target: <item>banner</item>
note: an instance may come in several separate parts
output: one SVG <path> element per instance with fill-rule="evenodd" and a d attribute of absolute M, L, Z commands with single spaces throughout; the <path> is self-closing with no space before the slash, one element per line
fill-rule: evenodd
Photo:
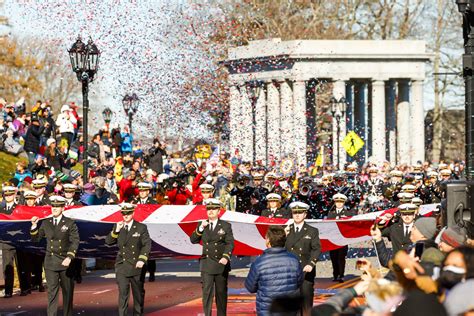
<path fill-rule="evenodd" d="M 152 241 L 151 258 L 168 257 L 193 257 L 200 256 L 202 249 L 201 245 L 190 243 L 190 236 L 200 222 L 208 217 L 204 206 L 188 205 L 183 206 L 165 205 L 137 205 L 134 219 L 147 225 Z M 101 205 L 97 206 L 71 207 L 65 210 L 64 215 L 75 220 L 79 229 L 80 241 L 78 257 L 87 258 L 115 258 L 118 247 L 105 245 L 105 237 L 111 232 L 114 223 L 122 220 L 119 205 Z M 371 239 L 369 229 L 378 215 L 387 212 L 394 213 L 396 208 L 384 211 L 354 216 L 346 219 L 336 220 L 307 220 L 308 223 L 319 230 L 323 252 Z M 269 225 L 286 225 L 291 224 L 293 220 L 269 218 L 228 211 L 221 211 L 220 218 L 231 223 L 235 241 L 234 255 L 247 256 L 261 254 L 265 247 L 265 235 Z M 30 238 L 31 216 L 37 216 L 44 219 L 52 214 L 49 206 L 39 207 L 18 206 L 11 215 L 0 214 L 0 243 L 8 243 L 20 248 L 34 252 L 44 252 L 45 243 L 44 239 L 41 243 L 33 243 Z M 425 215 L 432 212 L 436 208 L 435 204 L 423 205 L 420 213 Z"/>

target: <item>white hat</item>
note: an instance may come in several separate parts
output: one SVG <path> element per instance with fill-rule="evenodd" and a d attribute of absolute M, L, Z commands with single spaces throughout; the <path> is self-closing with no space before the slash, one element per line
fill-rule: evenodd
<path fill-rule="evenodd" d="M 202 192 L 212 192 L 214 190 L 214 186 L 210 184 L 204 183 L 199 186 Z"/>
<path fill-rule="evenodd" d="M 339 193 L 338 193 L 334 195 L 333 196 L 333 200 L 336 201 L 340 201 L 345 202 L 347 200 L 347 196 L 343 194 Z"/>
<path fill-rule="evenodd" d="M 64 191 L 67 192 L 75 192 L 77 188 L 77 186 L 73 184 L 69 183 L 67 183 L 63 185 Z"/>
<path fill-rule="evenodd" d="M 451 176 L 452 173 L 450 169 L 443 169 L 439 171 L 439 174 L 442 176 Z"/>
<path fill-rule="evenodd" d="M 405 192 L 401 192 L 397 194 L 397 197 L 400 199 L 409 199 L 411 200 L 414 196 L 414 194 L 413 193 Z"/>
<path fill-rule="evenodd" d="M 3 186 L 2 189 L 3 193 L 7 195 L 10 195 L 16 193 L 16 187 L 12 186 Z"/>
<path fill-rule="evenodd" d="M 279 194 L 273 193 L 271 193 L 266 196 L 267 201 L 281 201 L 281 196 Z"/>
<path fill-rule="evenodd" d="M 53 138 L 49 138 L 46 143 L 47 146 L 49 147 L 52 143 L 56 143 L 56 140 Z"/>
<path fill-rule="evenodd" d="M 422 199 L 418 197 L 414 197 L 413 199 L 412 197 L 411 203 L 416 205 L 419 206 L 422 204 L 423 204 L 423 200 Z"/>
<path fill-rule="evenodd" d="M 436 171 L 432 171 L 428 173 L 428 177 L 433 178 L 433 177 L 436 178 L 438 177 L 438 173 Z"/>
<path fill-rule="evenodd" d="M 41 179 L 36 179 L 32 181 L 33 187 L 35 188 L 39 188 L 43 187 L 47 185 L 47 180 L 43 178 Z"/>
<path fill-rule="evenodd" d="M 415 191 L 416 189 L 417 188 L 413 185 L 407 184 L 401 187 L 401 189 L 403 192 L 407 192 L 410 193 Z"/>
<path fill-rule="evenodd" d="M 54 196 L 50 196 L 49 199 L 52 206 L 56 206 L 58 207 L 65 206 L 66 202 L 66 199 L 64 197 L 57 195 L 52 195 Z"/>
<path fill-rule="evenodd" d="M 61 113 L 66 111 L 70 111 L 71 110 L 69 106 L 69 105 L 66 104 L 61 107 L 61 111 L 60 111 Z"/>
<path fill-rule="evenodd" d="M 139 190 L 139 191 L 143 191 L 150 190 L 152 189 L 152 185 L 150 183 L 146 182 L 139 182 L 137 186 Z"/>
<path fill-rule="evenodd" d="M 203 202 L 207 209 L 216 209 L 221 208 L 222 204 L 220 200 L 213 198 L 208 198 L 210 199 L 205 199 Z"/>
<path fill-rule="evenodd" d="M 154 171 L 151 169 L 147 169 L 146 171 L 146 175 L 153 175 Z"/>
<path fill-rule="evenodd" d="M 26 198 L 30 198 L 28 197 L 35 198 L 36 200 L 37 196 L 37 195 L 35 191 L 29 190 L 27 190 L 23 192 L 23 196 Z"/>
<path fill-rule="evenodd" d="M 289 207 L 292 211 L 295 210 L 302 210 L 307 211 L 309 209 L 309 205 L 305 203 L 296 201 L 298 202 L 292 202 L 289 206 Z"/>
<path fill-rule="evenodd" d="M 391 171 L 389 172 L 391 173 L 389 173 L 391 177 L 403 177 L 403 172 L 399 170 L 395 169 Z"/>

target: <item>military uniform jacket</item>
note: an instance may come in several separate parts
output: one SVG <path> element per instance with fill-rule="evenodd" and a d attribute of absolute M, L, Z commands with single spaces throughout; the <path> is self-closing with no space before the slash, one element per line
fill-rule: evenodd
<path fill-rule="evenodd" d="M 279 208 L 274 212 L 272 212 L 271 209 L 266 209 L 262 211 L 261 216 L 272 218 L 280 218 L 289 219 L 292 217 L 291 212 L 289 209 L 285 208 Z"/>
<path fill-rule="evenodd" d="M 335 207 L 334 207 L 328 212 L 327 219 L 340 219 L 346 217 L 354 216 L 355 214 L 349 208 L 345 207 L 339 212 L 336 211 Z"/>
<path fill-rule="evenodd" d="M 288 251 L 296 255 L 302 267 L 309 265 L 313 266 L 313 269 L 311 273 L 305 275 L 305 280 L 314 279 L 315 275 L 315 269 L 318 258 L 321 252 L 321 245 L 319 237 L 319 232 L 317 228 L 311 226 L 306 223 L 305 222 L 302 228 L 298 233 L 295 232 L 295 228 L 294 224 L 289 225 L 290 232 L 287 236 L 285 247 Z"/>
<path fill-rule="evenodd" d="M 190 240 L 194 245 L 202 241 L 203 249 L 202 255 L 200 259 L 200 270 L 212 274 L 221 274 L 225 271 L 230 271 L 230 260 L 234 246 L 234 239 L 231 224 L 219 219 L 213 231 L 210 231 L 209 225 L 205 227 L 203 233 L 199 232 L 200 222 L 190 238 Z M 220 264 L 219 260 L 224 257 L 228 260 L 227 265 Z"/>
<path fill-rule="evenodd" d="M 30 231 L 31 237 L 33 241 L 38 242 L 45 237 L 47 241 L 45 258 L 44 263 L 44 268 L 48 270 L 57 271 L 62 271 L 68 268 L 62 265 L 62 261 L 67 257 L 74 260 L 78 248 L 80 239 L 78 229 L 73 219 L 68 218 L 63 215 L 60 222 L 56 225 L 53 224 L 53 217 L 45 219 L 35 229 Z"/>
<path fill-rule="evenodd" d="M 107 245 L 117 244 L 119 250 L 117 255 L 115 264 L 116 272 L 126 276 L 135 276 L 141 274 L 141 269 L 136 269 L 136 263 L 139 261 L 147 262 L 151 248 L 151 240 L 148 231 L 147 226 L 134 220 L 133 223 L 128 232 L 123 227 L 117 235 L 116 230 L 116 224 L 110 234 L 108 234 L 105 241 Z"/>
<path fill-rule="evenodd" d="M 4 200 L 0 205 L 0 213 L 11 215 L 13 211 L 16 207 L 19 204 L 15 203 L 17 202 L 13 203 L 12 207 L 8 208 L 7 209 L 6 204 Z M 1 243 L 0 241 L 0 250 L 12 250 L 16 248 L 7 243 Z"/>
<path fill-rule="evenodd" d="M 403 220 L 399 220 L 399 221 L 387 227 L 382 230 L 382 236 L 388 238 L 392 242 L 393 252 L 394 254 L 400 250 L 407 250 L 412 243 L 409 236 L 405 236 Z"/>
<path fill-rule="evenodd" d="M 151 197 L 147 197 L 145 203 L 142 203 L 140 198 L 138 197 L 137 197 L 133 199 L 132 203 L 135 204 L 150 204 L 154 205 L 158 204 L 158 202 L 152 198 Z"/>

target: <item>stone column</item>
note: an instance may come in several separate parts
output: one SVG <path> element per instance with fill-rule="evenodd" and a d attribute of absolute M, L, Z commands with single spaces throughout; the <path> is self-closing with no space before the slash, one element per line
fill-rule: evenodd
<path fill-rule="evenodd" d="M 274 82 L 268 82 L 267 85 L 267 140 L 268 156 L 272 155 L 276 158 L 279 158 L 281 155 L 281 142 L 280 123 L 281 119 L 280 114 L 280 98 L 278 89 Z"/>
<path fill-rule="evenodd" d="M 241 98 L 241 104 L 242 120 L 240 125 L 237 129 L 241 130 L 240 136 L 241 146 L 241 156 L 244 161 L 252 162 L 253 158 L 253 129 L 252 131 L 253 123 L 253 115 L 252 102 L 249 97 L 247 91 L 245 84 L 240 86 Z"/>
<path fill-rule="evenodd" d="M 241 145 L 242 144 L 241 137 L 241 129 L 240 127 L 242 123 L 242 115 L 241 98 L 239 89 L 237 85 L 230 85 L 229 106 L 229 117 L 230 139 L 230 147 L 229 149 L 231 154 L 233 155 L 236 149 L 242 150 Z"/>
<path fill-rule="evenodd" d="M 256 137 L 255 139 L 256 143 L 256 160 L 261 160 L 265 166 L 266 164 L 267 140 L 267 132 L 266 130 L 267 118 L 266 99 L 264 86 L 261 86 L 260 93 L 256 102 L 255 109 L 255 113 L 256 125 L 255 129 Z"/>
<path fill-rule="evenodd" d="M 344 170 L 344 165 L 346 161 L 346 152 L 343 146 L 342 147 L 342 142 L 347 133 L 346 124 L 346 119 L 345 114 L 340 118 L 339 125 L 340 131 L 339 135 L 339 139 L 337 139 L 337 123 L 335 117 L 333 120 L 333 165 L 337 165 L 337 149 L 339 143 L 339 163 L 338 170 Z M 335 80 L 333 83 L 333 96 L 338 100 L 346 97 L 346 84 L 344 80 Z"/>
<path fill-rule="evenodd" d="M 364 145 L 357 153 L 354 157 L 354 160 L 356 160 L 359 166 L 365 162 L 367 157 L 366 156 L 368 146 L 367 145 L 368 139 L 367 141 L 366 120 L 366 101 L 365 97 L 367 85 L 366 83 L 356 82 L 354 89 L 354 130 L 357 135 L 364 141 Z"/>
<path fill-rule="evenodd" d="M 293 130 L 292 137 L 294 145 L 294 153 L 296 156 L 298 165 L 306 165 L 306 146 L 307 142 L 306 125 L 306 86 L 305 81 L 295 81 L 293 84 L 293 104 L 294 108 L 293 117 Z"/>
<path fill-rule="evenodd" d="M 411 162 L 410 158 L 411 138 L 410 127 L 411 129 L 410 119 L 409 88 L 409 84 L 407 80 L 403 80 L 398 82 L 398 98 L 399 102 L 397 106 L 397 164 L 410 164 Z"/>
<path fill-rule="evenodd" d="M 294 153 L 294 140 L 292 136 L 294 132 L 293 129 L 293 116 L 294 112 L 293 103 L 293 92 L 289 82 L 287 81 L 282 81 L 280 84 L 280 99 L 281 119 L 280 124 L 281 146 L 281 158 L 289 155 L 290 154 Z"/>
<path fill-rule="evenodd" d="M 424 115 L 423 92 L 423 80 L 415 80 L 411 82 L 411 120 L 412 132 L 411 163 L 413 166 L 418 161 L 425 162 L 425 144 Z"/>
<path fill-rule="evenodd" d="M 372 109 L 372 124 L 371 128 L 372 132 L 371 134 L 372 138 L 371 140 L 372 144 L 372 156 L 375 163 L 380 166 L 385 159 L 386 159 L 385 152 L 386 141 L 385 136 L 385 84 L 383 80 L 373 80 L 372 83 L 372 103 L 371 101 Z"/>
<path fill-rule="evenodd" d="M 385 88 L 386 94 L 386 149 L 386 156 L 392 166 L 396 165 L 397 158 L 396 153 L 396 116 L 397 114 L 395 104 L 395 83 L 393 80 L 389 80 Z"/>

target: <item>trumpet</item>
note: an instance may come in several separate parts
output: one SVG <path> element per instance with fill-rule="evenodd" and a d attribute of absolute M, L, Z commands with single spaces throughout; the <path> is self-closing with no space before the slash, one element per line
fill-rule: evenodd
<path fill-rule="evenodd" d="M 267 191 L 272 192 L 272 191 L 274 188 L 274 184 L 270 183 L 272 182 L 265 181 L 260 185 L 267 190 Z"/>
<path fill-rule="evenodd" d="M 306 183 L 304 184 L 302 184 L 299 188 L 299 194 L 303 196 L 308 196 L 308 195 L 311 191 L 312 190 L 312 186 L 310 184 Z"/>

